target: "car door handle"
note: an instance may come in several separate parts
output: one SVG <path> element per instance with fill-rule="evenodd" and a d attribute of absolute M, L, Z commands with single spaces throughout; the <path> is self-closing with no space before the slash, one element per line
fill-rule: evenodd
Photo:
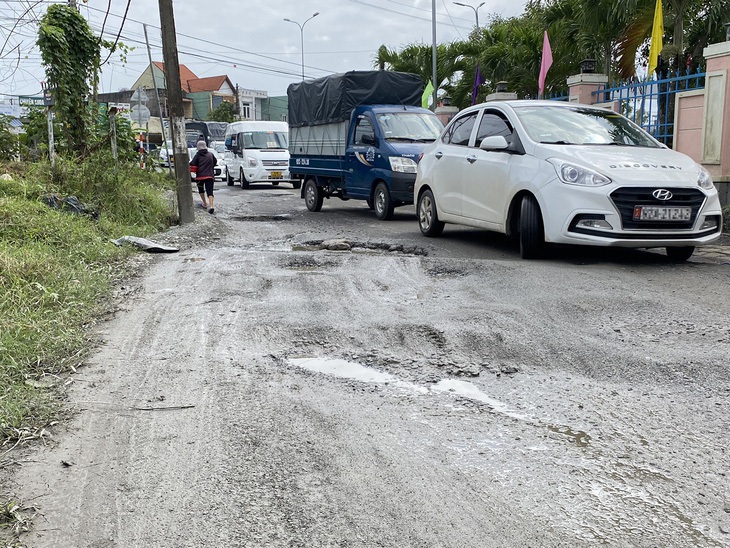
<path fill-rule="evenodd" d="M 469 163 L 474 164 L 472 163 L 476 162 L 477 158 L 475 155 L 471 155 L 471 156 L 466 157 L 466 159 Z"/>
<path fill-rule="evenodd" d="M 440 152 L 435 153 L 434 156 L 435 156 L 437 160 L 438 159 L 442 158 L 443 154 L 443 153 L 439 151 Z"/>

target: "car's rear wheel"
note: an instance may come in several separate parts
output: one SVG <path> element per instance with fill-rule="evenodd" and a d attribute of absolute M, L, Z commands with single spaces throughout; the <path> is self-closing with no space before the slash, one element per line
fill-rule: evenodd
<path fill-rule="evenodd" d="M 239 173 L 240 179 L 240 185 L 242 189 L 248 189 L 249 187 L 249 182 L 245 177 L 243 170 L 244 169 L 240 169 Z"/>
<path fill-rule="evenodd" d="M 694 252 L 695 248 L 694 246 L 684 246 L 682 247 L 667 247 L 666 250 L 667 257 L 674 262 L 682 262 L 686 261 L 691 257 Z"/>
<path fill-rule="evenodd" d="M 438 218 L 434 196 L 430 190 L 426 190 L 419 196 L 417 208 L 419 226 L 422 234 L 429 237 L 440 235 L 443 231 L 444 227 L 444 223 L 438 220 Z"/>
<path fill-rule="evenodd" d="M 544 254 L 545 246 L 543 221 L 539 205 L 533 196 L 525 196 L 521 202 L 519 239 L 520 247 L 520 254 L 523 259 L 540 259 Z"/>
<path fill-rule="evenodd" d="M 308 210 L 314 212 L 320 211 L 322 207 L 324 197 L 321 191 L 318 187 L 314 179 L 309 178 L 305 183 L 304 190 L 305 203 Z"/>
<path fill-rule="evenodd" d="M 376 187 L 373 196 L 373 200 L 374 208 L 377 218 L 381 220 L 387 220 L 392 217 L 394 210 L 394 204 L 391 199 L 389 191 L 385 183 L 381 182 Z"/>
<path fill-rule="evenodd" d="M 366 203 L 369 209 L 372 210 L 374 209 L 374 206 L 372 198 L 367 198 L 366 201 Z"/>

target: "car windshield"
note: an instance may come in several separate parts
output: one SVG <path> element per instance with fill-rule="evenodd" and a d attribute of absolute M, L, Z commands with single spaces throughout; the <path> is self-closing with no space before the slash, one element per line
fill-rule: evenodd
<path fill-rule="evenodd" d="M 288 136 L 286 132 L 266 131 L 259 131 L 255 132 L 249 132 L 243 133 L 243 145 L 245 149 L 284 149 L 288 148 Z"/>
<path fill-rule="evenodd" d="M 515 108 L 516 113 L 529 136 L 532 140 L 545 144 L 576 145 L 612 145 L 660 148 L 659 144 L 652 139 L 640 128 L 622 115 L 607 110 L 579 107 L 524 106 Z"/>
<path fill-rule="evenodd" d="M 435 115 L 429 114 L 410 112 L 398 112 L 378 113 L 376 116 L 377 121 L 386 139 L 400 140 L 425 141 L 433 141 L 438 137 L 443 129 L 443 125 Z"/>

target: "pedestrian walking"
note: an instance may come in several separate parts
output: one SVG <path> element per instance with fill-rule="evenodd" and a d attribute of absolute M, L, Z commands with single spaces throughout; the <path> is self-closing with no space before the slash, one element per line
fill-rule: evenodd
<path fill-rule="evenodd" d="M 215 156 L 207 150 L 207 146 L 204 140 L 197 141 L 197 151 L 190 163 L 191 172 L 196 173 L 196 181 L 201 200 L 201 206 L 206 209 L 210 214 L 214 214 L 214 168 L 217 164 L 217 160 Z"/>

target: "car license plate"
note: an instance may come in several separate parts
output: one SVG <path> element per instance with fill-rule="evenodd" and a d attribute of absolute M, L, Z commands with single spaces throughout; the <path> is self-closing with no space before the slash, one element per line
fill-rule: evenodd
<path fill-rule="evenodd" d="M 690 221 L 692 212 L 691 207 L 676 207 L 654 206 L 634 206 L 633 220 L 650 221 Z"/>
<path fill-rule="evenodd" d="M 282 179 L 283 177 L 283 176 L 282 172 L 278 171 L 273 171 L 272 173 L 271 171 L 270 178 L 273 179 Z"/>

